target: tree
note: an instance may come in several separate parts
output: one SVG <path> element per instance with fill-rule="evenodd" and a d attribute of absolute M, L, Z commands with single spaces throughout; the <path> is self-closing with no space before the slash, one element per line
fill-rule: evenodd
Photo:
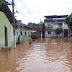
<path fill-rule="evenodd" d="M 36 27 L 34 26 L 39 27 L 39 24 L 33 23 L 32 22 L 28 23 L 29 26 Z"/>
<path fill-rule="evenodd" d="M 0 0 L 0 6 L 1 8 L 2 4 L 8 4 L 4 1 Z"/>
<path fill-rule="evenodd" d="M 46 24 L 42 23 L 42 30 L 45 30 L 45 25 Z"/>
<path fill-rule="evenodd" d="M 59 34 L 63 32 L 63 29 L 62 28 L 58 28 L 54 31 L 58 34 Z"/>
<path fill-rule="evenodd" d="M 65 22 L 68 26 L 71 32 L 72 30 L 72 12 L 70 15 L 66 17 Z"/>

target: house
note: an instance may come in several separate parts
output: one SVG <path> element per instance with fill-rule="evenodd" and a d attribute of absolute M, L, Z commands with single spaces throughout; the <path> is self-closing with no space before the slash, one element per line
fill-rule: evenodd
<path fill-rule="evenodd" d="M 37 34 L 40 39 L 41 37 L 41 32 L 42 30 L 42 37 L 44 38 L 45 37 L 44 34 L 44 26 L 45 28 L 43 21 L 41 24 L 31 23 L 32 22 L 28 23 L 28 25 L 34 27 L 35 31 L 36 30 L 35 34 Z M 41 28 L 42 28 L 43 29 L 41 29 Z"/>
<path fill-rule="evenodd" d="M 1 12 L 0 10 L 0 48 L 5 48 L 13 45 L 13 28 L 11 24 L 8 19 L 4 13 L 5 12 Z"/>
<path fill-rule="evenodd" d="M 33 28 L 36 30 L 35 34 L 37 34 L 40 39 L 41 37 L 41 28 L 40 28 L 36 26 Z"/>
<path fill-rule="evenodd" d="M 10 10 L 7 5 L 3 4 L 0 8 L 0 48 L 4 48 L 8 47 L 13 46 L 13 28 L 12 24 L 13 24 L 12 18 L 12 14 Z"/>
<path fill-rule="evenodd" d="M 17 44 L 24 43 L 28 42 L 29 40 L 29 35 L 31 35 L 34 31 L 35 33 L 35 29 L 34 28 L 27 25 L 21 22 L 21 20 L 19 20 L 16 24 L 15 28 L 16 30 L 15 29 L 16 33 L 15 31 L 16 35 L 16 42 Z"/>
<path fill-rule="evenodd" d="M 69 15 L 52 15 L 48 16 L 43 16 L 45 17 L 44 21 L 45 25 L 45 37 L 49 37 L 56 36 L 55 30 L 58 28 L 62 28 L 64 32 L 64 37 L 67 37 L 69 33 L 69 30 L 67 24 L 65 22 L 65 18 Z"/>
<path fill-rule="evenodd" d="M 38 24 L 30 22 L 31 23 L 27 23 L 29 24 L 27 25 L 32 27 L 36 30 L 35 34 L 37 34 L 40 39 L 41 35 L 41 31 L 40 24 Z"/>

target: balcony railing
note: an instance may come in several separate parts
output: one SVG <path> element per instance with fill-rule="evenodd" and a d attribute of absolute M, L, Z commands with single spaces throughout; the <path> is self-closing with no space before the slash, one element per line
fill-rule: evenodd
<path fill-rule="evenodd" d="M 63 27 L 53 27 L 53 31 L 54 30 L 58 28 L 62 28 L 63 30 Z"/>
<path fill-rule="evenodd" d="M 51 26 L 49 27 L 45 27 L 46 30 L 52 30 L 54 28 Z"/>
<path fill-rule="evenodd" d="M 65 19 L 46 19 L 44 20 L 45 24 L 46 22 L 57 23 L 65 22 Z"/>

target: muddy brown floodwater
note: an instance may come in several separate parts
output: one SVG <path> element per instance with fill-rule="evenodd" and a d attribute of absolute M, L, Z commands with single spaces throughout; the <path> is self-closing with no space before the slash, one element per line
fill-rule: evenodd
<path fill-rule="evenodd" d="M 38 40 L 33 43 L 32 44 L 30 47 L 28 43 L 24 44 L 17 45 L 17 48 L 15 49 L 12 48 L 8 50 L 4 49 L 6 50 L 1 50 L 0 53 L 0 72 L 72 72 L 72 38 L 58 39 L 53 39 L 45 38 L 47 39 L 43 39 L 41 43 L 40 40 Z"/>

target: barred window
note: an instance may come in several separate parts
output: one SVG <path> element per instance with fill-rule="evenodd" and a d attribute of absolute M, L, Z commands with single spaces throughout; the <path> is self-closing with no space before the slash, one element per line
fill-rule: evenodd
<path fill-rule="evenodd" d="M 48 27 L 51 27 L 51 24 L 47 24 Z"/>
<path fill-rule="evenodd" d="M 51 31 L 48 31 L 48 34 L 51 34 Z"/>

